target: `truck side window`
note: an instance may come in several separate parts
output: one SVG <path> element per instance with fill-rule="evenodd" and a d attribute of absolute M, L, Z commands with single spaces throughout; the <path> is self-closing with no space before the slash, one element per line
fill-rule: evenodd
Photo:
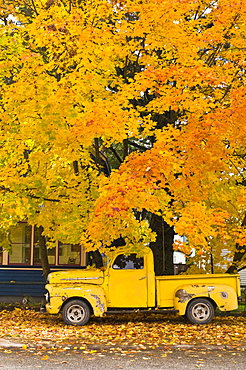
<path fill-rule="evenodd" d="M 144 261 L 143 257 L 137 257 L 137 255 L 135 254 L 131 254 L 127 256 L 122 254 L 117 256 L 113 264 L 113 269 L 143 269 L 144 265 Z"/>

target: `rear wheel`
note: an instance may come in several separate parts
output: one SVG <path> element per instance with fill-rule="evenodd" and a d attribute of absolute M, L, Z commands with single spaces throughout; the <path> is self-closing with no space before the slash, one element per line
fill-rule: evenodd
<path fill-rule="evenodd" d="M 64 322 L 68 325 L 76 325 L 81 326 L 87 324 L 90 318 L 90 309 L 89 305 L 85 302 L 80 300 L 71 300 L 65 304 L 62 310 L 62 315 Z"/>
<path fill-rule="evenodd" d="M 210 323 L 213 318 L 215 313 L 215 309 L 213 304 L 208 299 L 204 298 L 196 298 L 188 304 L 188 305 L 185 316 L 191 323 L 196 324 L 206 324 Z"/>

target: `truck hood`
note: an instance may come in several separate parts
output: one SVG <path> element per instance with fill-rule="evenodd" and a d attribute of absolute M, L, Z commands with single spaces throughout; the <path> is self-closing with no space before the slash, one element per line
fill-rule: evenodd
<path fill-rule="evenodd" d="M 67 284 L 71 283 L 74 284 L 83 284 L 85 283 L 90 284 L 94 284 L 98 285 L 103 283 L 103 271 L 102 271 L 98 269 L 89 269 L 83 270 L 75 269 L 77 270 L 61 271 L 53 272 L 49 274 L 48 279 L 48 283 L 53 284 L 62 284 L 60 283 Z"/>

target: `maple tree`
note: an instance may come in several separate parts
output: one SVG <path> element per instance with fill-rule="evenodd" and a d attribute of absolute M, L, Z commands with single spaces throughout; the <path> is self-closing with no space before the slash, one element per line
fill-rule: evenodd
<path fill-rule="evenodd" d="M 123 238 L 129 251 L 133 250 L 141 251 L 143 245 L 155 242 L 155 235 L 148 220 L 153 214 L 180 235 L 185 235 L 189 243 L 179 243 L 175 246 L 188 255 L 193 247 L 201 257 L 207 254 L 218 264 L 226 264 L 231 272 L 246 265 L 245 193 L 245 60 L 246 6 L 243 1 L 229 0 L 210 1 L 176 0 L 169 2 L 159 0 L 91 1 L 69 0 L 18 0 L 14 1 L 1 1 L 1 113 L 0 182 L 1 194 L 1 229 L 3 234 L 18 221 L 27 218 L 30 224 L 39 225 L 50 239 L 76 243 L 80 241 L 90 249 L 95 250 L 112 245 L 119 237 Z M 102 172 L 102 152 L 112 164 L 118 162 L 110 175 Z M 228 249 L 226 257 L 221 256 L 222 249 Z"/>

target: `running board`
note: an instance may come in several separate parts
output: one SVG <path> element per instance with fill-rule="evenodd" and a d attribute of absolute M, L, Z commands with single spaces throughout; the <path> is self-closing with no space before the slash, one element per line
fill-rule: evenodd
<path fill-rule="evenodd" d="M 108 315 L 111 314 L 127 314 L 136 313 L 155 314 L 175 314 L 179 312 L 178 310 L 172 309 L 161 309 L 157 310 L 153 309 L 149 310 L 127 310 L 121 309 L 123 310 L 110 310 L 104 313 Z"/>

